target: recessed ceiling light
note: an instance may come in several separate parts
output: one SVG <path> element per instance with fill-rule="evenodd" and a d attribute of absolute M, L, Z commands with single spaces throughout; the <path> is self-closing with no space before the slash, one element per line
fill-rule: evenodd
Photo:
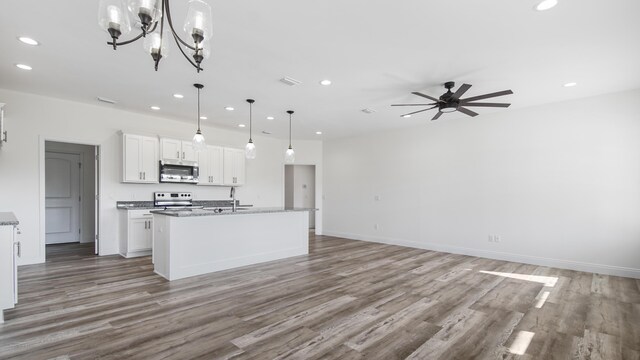
<path fill-rule="evenodd" d="M 184 95 L 180 94 L 176 94 L 178 93 L 174 94 L 173 93 L 173 97 L 179 99 L 185 98 L 184 97 Z"/>
<path fill-rule="evenodd" d="M 558 4 L 558 0 L 544 0 L 540 2 L 535 6 L 535 10 L 539 11 L 543 11 L 548 10 L 554 7 Z"/>
<path fill-rule="evenodd" d="M 404 115 L 401 117 L 405 118 L 409 118 L 412 116 L 410 115 Z"/>
<path fill-rule="evenodd" d="M 235 109 L 233 107 L 227 106 L 229 107 L 225 107 L 225 110 L 230 111 L 234 111 Z"/>
<path fill-rule="evenodd" d="M 18 36 L 18 40 L 25 44 L 33 46 L 35 46 L 39 45 L 39 42 L 31 38 L 23 36 L 19 37 Z"/>
<path fill-rule="evenodd" d="M 238 126 L 241 128 L 243 128 L 247 125 L 243 124 L 240 124 Z"/>
<path fill-rule="evenodd" d="M 151 106 L 150 109 L 158 111 L 156 110 L 160 110 L 160 107 L 156 106 Z"/>
<path fill-rule="evenodd" d="M 320 80 L 320 84 L 324 86 L 328 86 L 332 84 L 332 82 L 330 80 L 326 79 L 321 81 Z"/>
<path fill-rule="evenodd" d="M 565 87 L 573 87 L 577 85 L 577 83 L 575 82 L 570 82 L 563 85 Z"/>
<path fill-rule="evenodd" d="M 269 116 L 265 119 L 270 120 L 274 120 L 274 117 L 270 116 Z"/>
<path fill-rule="evenodd" d="M 322 132 L 320 131 L 316 131 L 316 135 L 322 135 Z"/>
<path fill-rule="evenodd" d="M 19 68 L 19 69 L 26 70 L 32 70 L 32 67 L 28 65 L 24 64 L 16 64 L 15 66 Z"/>
<path fill-rule="evenodd" d="M 202 120 L 206 120 L 209 118 L 205 116 L 201 116 L 200 119 Z"/>

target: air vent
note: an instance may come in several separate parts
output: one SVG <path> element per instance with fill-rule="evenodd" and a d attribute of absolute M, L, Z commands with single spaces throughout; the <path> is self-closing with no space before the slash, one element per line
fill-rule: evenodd
<path fill-rule="evenodd" d="M 116 104 L 116 101 L 106 98 L 102 97 L 101 97 L 97 97 L 97 100 L 110 104 Z"/>
<path fill-rule="evenodd" d="M 372 109 L 366 108 L 361 110 L 362 112 L 367 114 L 371 114 L 376 112 L 377 111 Z"/>
<path fill-rule="evenodd" d="M 279 80 L 281 82 L 287 85 L 292 86 L 298 85 L 302 83 L 301 81 L 289 77 L 285 77 Z"/>

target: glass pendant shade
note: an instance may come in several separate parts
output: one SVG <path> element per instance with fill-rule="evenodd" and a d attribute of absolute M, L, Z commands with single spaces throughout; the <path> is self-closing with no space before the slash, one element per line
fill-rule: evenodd
<path fill-rule="evenodd" d="M 256 157 L 256 148 L 255 144 L 251 141 L 249 141 L 246 146 L 245 149 L 245 157 L 248 159 L 255 159 Z"/>
<path fill-rule="evenodd" d="M 112 38 L 118 38 L 119 36 L 127 34 L 131 29 L 129 18 L 127 13 L 124 12 L 125 7 L 122 0 L 100 0 L 99 7 L 98 22 L 101 28 L 109 33 Z"/>
<path fill-rule="evenodd" d="M 161 0 L 128 0 L 128 9 L 132 16 L 132 19 L 136 19 L 138 23 L 146 25 L 147 27 L 151 25 L 155 22 L 160 19 L 161 15 Z"/>
<path fill-rule="evenodd" d="M 286 150 L 285 155 L 285 163 L 291 164 L 295 162 L 295 154 L 294 150 L 290 147 Z"/>
<path fill-rule="evenodd" d="M 153 33 L 146 36 L 143 43 L 143 47 L 145 51 L 149 54 L 155 59 L 156 54 L 160 53 L 164 59 L 169 56 L 169 48 L 168 44 L 172 36 L 165 30 L 164 35 L 162 41 L 159 31 Z"/>
<path fill-rule="evenodd" d="M 212 11 L 210 6 L 202 0 L 190 0 L 188 3 L 188 10 L 184 26 L 184 31 L 190 36 L 191 36 L 195 43 L 208 40 L 212 35 L 213 30 L 212 21 Z"/>
<path fill-rule="evenodd" d="M 206 144 L 205 139 L 201 132 L 199 131 L 194 135 L 193 140 L 193 146 L 195 151 L 202 151 L 206 149 Z"/>

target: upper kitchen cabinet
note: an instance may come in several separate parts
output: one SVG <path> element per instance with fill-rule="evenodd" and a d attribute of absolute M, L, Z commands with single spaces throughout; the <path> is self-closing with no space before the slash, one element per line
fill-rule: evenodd
<path fill-rule="evenodd" d="M 199 177 L 198 185 L 223 185 L 223 148 L 221 147 L 208 145 L 207 149 L 198 153 Z"/>
<path fill-rule="evenodd" d="M 231 186 L 240 186 L 245 184 L 245 157 L 244 150 L 227 148 L 224 148 L 223 152 L 224 154 L 224 185 Z"/>
<path fill-rule="evenodd" d="M 154 137 L 128 134 L 123 134 L 123 182 L 130 183 L 158 183 L 159 170 L 158 165 L 158 139 Z"/>
<path fill-rule="evenodd" d="M 196 151 L 194 150 L 192 142 L 179 140 L 168 138 L 162 138 L 160 141 L 161 152 L 163 161 L 180 162 L 184 161 L 187 162 L 197 162 L 198 160 Z"/>

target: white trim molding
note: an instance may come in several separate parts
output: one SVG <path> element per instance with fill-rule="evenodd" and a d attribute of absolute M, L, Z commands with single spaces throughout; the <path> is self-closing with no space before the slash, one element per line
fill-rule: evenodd
<path fill-rule="evenodd" d="M 351 240 L 356 240 L 408 247 L 427 250 L 472 256 L 514 262 L 579 271 L 600 274 L 640 279 L 640 269 L 615 266 L 611 265 L 590 263 L 559 259 L 541 257 L 477 249 L 430 243 L 425 243 L 401 239 L 368 236 L 350 233 L 337 232 L 329 230 L 325 230 L 324 235 L 343 238 Z"/>

